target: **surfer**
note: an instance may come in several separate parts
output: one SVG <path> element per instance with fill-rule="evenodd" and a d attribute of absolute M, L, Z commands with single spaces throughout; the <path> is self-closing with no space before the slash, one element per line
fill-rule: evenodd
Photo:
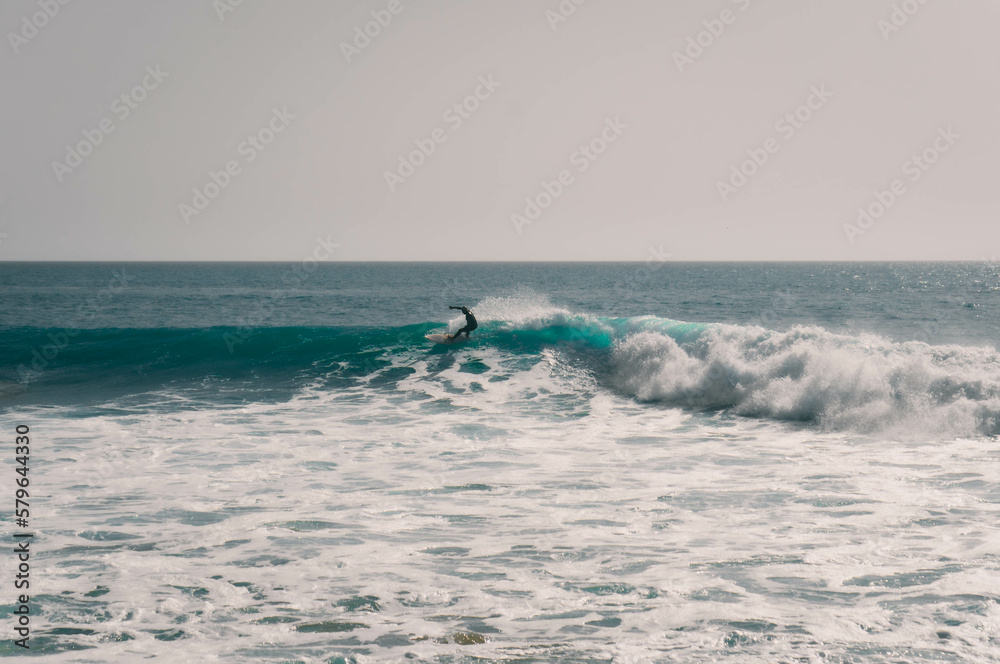
<path fill-rule="evenodd" d="M 450 306 L 449 309 L 457 309 L 462 311 L 466 318 L 466 326 L 459 330 L 453 335 L 449 335 L 448 339 L 457 339 L 464 331 L 468 339 L 469 337 L 469 333 L 477 328 L 478 325 L 474 315 L 466 306 Z"/>

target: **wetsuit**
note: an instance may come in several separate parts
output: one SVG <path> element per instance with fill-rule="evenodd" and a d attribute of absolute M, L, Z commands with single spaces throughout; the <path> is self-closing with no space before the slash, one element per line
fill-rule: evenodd
<path fill-rule="evenodd" d="M 464 332 L 468 338 L 471 331 L 475 330 L 478 326 L 476 319 L 470 310 L 463 306 L 460 307 L 456 306 L 450 306 L 449 309 L 460 309 L 464 314 L 466 318 L 466 326 L 457 331 L 454 335 L 450 335 L 452 339 L 456 339 Z"/>

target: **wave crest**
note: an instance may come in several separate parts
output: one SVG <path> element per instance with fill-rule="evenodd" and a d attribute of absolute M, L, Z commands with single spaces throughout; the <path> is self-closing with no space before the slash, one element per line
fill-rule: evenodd
<path fill-rule="evenodd" d="M 816 327 L 797 327 L 787 332 L 771 332 L 759 327 L 720 325 L 708 329 L 694 341 L 681 343 L 666 334 L 653 331 L 635 332 L 616 345 L 612 353 L 612 384 L 618 389 L 643 401 L 655 401 L 688 407 L 730 409 L 737 414 L 793 421 L 816 422 L 829 429 L 871 432 L 896 429 L 930 434 L 997 435 L 1000 431 L 1000 355 L 994 349 L 953 346 L 931 346 L 920 342 L 894 343 L 875 336 L 853 337 L 833 334 Z"/>

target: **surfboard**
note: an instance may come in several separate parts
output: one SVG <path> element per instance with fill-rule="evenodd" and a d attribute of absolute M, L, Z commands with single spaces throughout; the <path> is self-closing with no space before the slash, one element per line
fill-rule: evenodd
<path fill-rule="evenodd" d="M 455 343 L 459 341 L 448 337 L 447 335 L 441 334 L 427 334 L 425 338 L 436 343 L 449 345 Z"/>

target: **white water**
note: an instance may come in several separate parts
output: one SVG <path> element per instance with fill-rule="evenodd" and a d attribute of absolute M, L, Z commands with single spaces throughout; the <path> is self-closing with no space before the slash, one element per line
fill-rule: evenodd
<path fill-rule="evenodd" d="M 764 354 L 752 328 L 724 329 L 706 340 L 695 360 L 662 334 L 646 331 L 619 346 L 610 357 L 616 391 L 590 367 L 552 348 L 531 359 L 486 346 L 395 358 L 416 371 L 401 382 L 329 392 L 319 385 L 288 403 L 240 408 L 122 412 L 77 420 L 56 409 L 21 412 L 35 435 L 36 551 L 33 592 L 44 613 L 35 621 L 36 637 L 59 645 L 46 661 L 134 662 L 154 656 L 160 661 L 325 662 L 342 655 L 359 662 L 508 660 L 613 662 L 902 661 L 995 662 L 1000 614 L 996 589 L 1000 450 L 995 439 L 861 433 L 872 420 L 847 398 L 833 399 L 817 411 L 824 427 L 690 411 L 632 400 L 673 399 L 672 374 L 699 386 L 715 363 L 747 379 L 733 405 L 777 418 L 779 408 L 802 408 L 806 388 L 857 384 L 883 400 L 887 376 L 900 374 L 918 395 L 943 368 L 971 380 L 976 350 L 944 356 L 930 347 L 869 344 L 853 351 L 806 330 L 772 338 L 773 352 Z M 347 632 L 301 632 L 295 626 L 326 622 L 362 624 Z M 45 635 L 58 627 L 89 628 L 94 634 Z M 455 643 L 461 633 L 482 635 L 487 643 Z M 96 649 L 64 652 L 73 643 Z"/>
<path fill-rule="evenodd" d="M 832 334 L 819 328 L 796 327 L 788 332 L 773 332 L 758 327 L 715 325 L 695 341 L 679 344 L 669 336 L 651 331 L 633 335 L 614 350 L 614 385 L 644 401 L 659 401 L 705 408 L 732 408 L 738 414 L 782 420 L 817 422 L 826 429 L 895 435 L 968 436 L 1000 434 L 1000 354 L 995 349 L 957 346 L 932 346 L 921 342 L 894 343 L 873 335 L 854 337 Z"/>

